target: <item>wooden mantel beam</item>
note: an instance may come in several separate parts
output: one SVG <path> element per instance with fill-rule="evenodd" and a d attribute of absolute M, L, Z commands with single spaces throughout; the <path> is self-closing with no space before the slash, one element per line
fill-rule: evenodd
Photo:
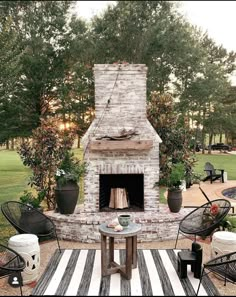
<path fill-rule="evenodd" d="M 96 141 L 91 141 L 89 145 L 89 149 L 92 151 L 99 151 L 106 150 L 110 151 L 129 150 L 147 150 L 152 148 L 153 146 L 153 140 L 125 140 L 119 141 L 101 140 L 94 140 Z"/>

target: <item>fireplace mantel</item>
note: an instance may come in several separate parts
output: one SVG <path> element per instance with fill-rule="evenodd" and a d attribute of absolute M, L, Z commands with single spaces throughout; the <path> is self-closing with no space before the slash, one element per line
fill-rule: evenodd
<path fill-rule="evenodd" d="M 111 151 L 124 150 L 148 150 L 152 148 L 153 146 L 153 140 L 116 140 L 118 141 L 104 140 L 95 141 L 97 140 L 93 141 L 91 141 L 89 145 L 89 149 L 92 151 L 102 151 L 107 150 Z"/>

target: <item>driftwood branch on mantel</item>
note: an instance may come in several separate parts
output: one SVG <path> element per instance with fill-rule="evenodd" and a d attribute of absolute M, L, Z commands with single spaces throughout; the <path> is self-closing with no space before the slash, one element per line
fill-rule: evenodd
<path fill-rule="evenodd" d="M 104 150 L 110 151 L 129 150 L 147 150 L 152 148 L 153 146 L 153 140 L 125 140 L 121 141 L 107 140 L 94 140 L 96 141 L 91 141 L 89 145 L 89 149 L 92 151 L 106 151 Z"/>
<path fill-rule="evenodd" d="M 107 135 L 100 137 L 96 138 L 96 140 L 106 139 L 109 140 L 115 140 L 113 141 L 119 140 L 117 141 L 122 140 L 129 139 L 133 136 L 139 134 L 134 130 L 129 130 L 123 129 L 120 133 L 119 135 L 115 135 L 111 136 Z"/>

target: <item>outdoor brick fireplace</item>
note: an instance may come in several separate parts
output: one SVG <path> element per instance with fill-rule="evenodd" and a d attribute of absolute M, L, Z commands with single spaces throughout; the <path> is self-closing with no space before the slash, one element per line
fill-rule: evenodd
<path fill-rule="evenodd" d="M 161 140 L 147 119 L 146 112 L 146 74 L 147 68 L 142 64 L 118 64 L 106 65 L 102 64 L 94 66 L 95 86 L 95 110 L 96 116 L 90 127 L 84 136 L 82 141 L 85 152 L 84 156 L 85 160 L 88 164 L 88 171 L 84 180 L 84 208 L 86 212 L 97 212 L 105 209 L 101 205 L 102 194 L 106 193 L 106 202 L 111 187 L 124 187 L 128 192 L 130 207 L 135 206 L 135 210 L 148 212 L 153 211 L 158 211 L 159 203 L 159 196 L 158 187 L 154 187 L 155 182 L 159 181 L 159 144 Z"/>
<path fill-rule="evenodd" d="M 178 221 L 187 213 L 184 209 L 177 213 L 170 213 L 168 206 L 159 206 L 159 188 L 153 185 L 159 181 L 159 145 L 162 141 L 146 117 L 146 83 L 147 67 L 143 64 L 94 64 L 95 92 L 95 118 L 81 141 L 84 151 L 84 159 L 87 164 L 87 172 L 84 178 L 84 203 L 76 208 L 75 214 L 65 215 L 53 212 L 49 212 L 56 225 L 59 237 L 70 240 L 75 240 L 83 242 L 100 242 L 98 228 L 101 223 L 111 221 L 121 212 L 130 213 L 133 221 L 142 224 L 142 234 L 138 237 L 138 241 L 148 241 L 168 239 L 176 236 Z"/>

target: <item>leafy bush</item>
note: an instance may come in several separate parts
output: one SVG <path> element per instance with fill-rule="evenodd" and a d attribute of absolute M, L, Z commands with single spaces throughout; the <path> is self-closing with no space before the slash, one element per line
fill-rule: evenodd
<path fill-rule="evenodd" d="M 56 202 L 55 201 L 55 191 L 54 191 L 56 183 L 55 178 L 56 170 L 61 164 L 67 153 L 71 148 L 75 137 L 75 133 L 72 129 L 68 130 L 60 130 L 58 122 L 54 119 L 46 118 L 48 119 L 41 119 L 41 125 L 37 129 L 33 130 L 32 137 L 29 141 L 22 143 L 18 151 L 24 165 L 31 168 L 33 174 L 30 179 L 29 184 L 33 188 L 39 193 L 42 191 L 46 191 L 46 200 L 48 209 L 55 209 Z"/>
<path fill-rule="evenodd" d="M 179 189 L 182 183 L 182 181 L 185 177 L 185 168 L 183 163 L 179 162 L 175 164 L 172 164 L 172 165 L 169 172 L 166 175 L 161 181 L 161 185 L 167 186 L 168 188 L 168 190 L 173 191 Z"/>
<path fill-rule="evenodd" d="M 232 215 L 227 215 L 222 221 L 220 225 L 221 229 L 226 230 L 232 232 L 236 232 L 236 216 Z"/>
<path fill-rule="evenodd" d="M 152 92 L 147 111 L 148 118 L 154 128 L 162 140 L 160 144 L 160 184 L 165 185 L 170 176 L 172 164 L 179 163 L 184 164 L 185 175 L 182 179 L 186 179 L 186 184 L 192 185 L 192 179 L 195 178 L 193 171 L 194 165 L 196 162 L 196 158 L 190 147 L 192 136 L 192 131 L 190 130 L 186 120 L 180 117 L 178 113 L 175 110 L 175 105 L 173 97 L 167 93 L 161 94 L 157 92 Z"/>
<path fill-rule="evenodd" d="M 36 196 L 31 192 L 25 190 L 23 194 L 19 198 L 22 203 L 28 204 L 33 207 L 36 208 L 40 208 L 40 205 L 44 198 L 45 198 L 46 192 L 45 190 L 38 192 L 37 196 Z"/>

